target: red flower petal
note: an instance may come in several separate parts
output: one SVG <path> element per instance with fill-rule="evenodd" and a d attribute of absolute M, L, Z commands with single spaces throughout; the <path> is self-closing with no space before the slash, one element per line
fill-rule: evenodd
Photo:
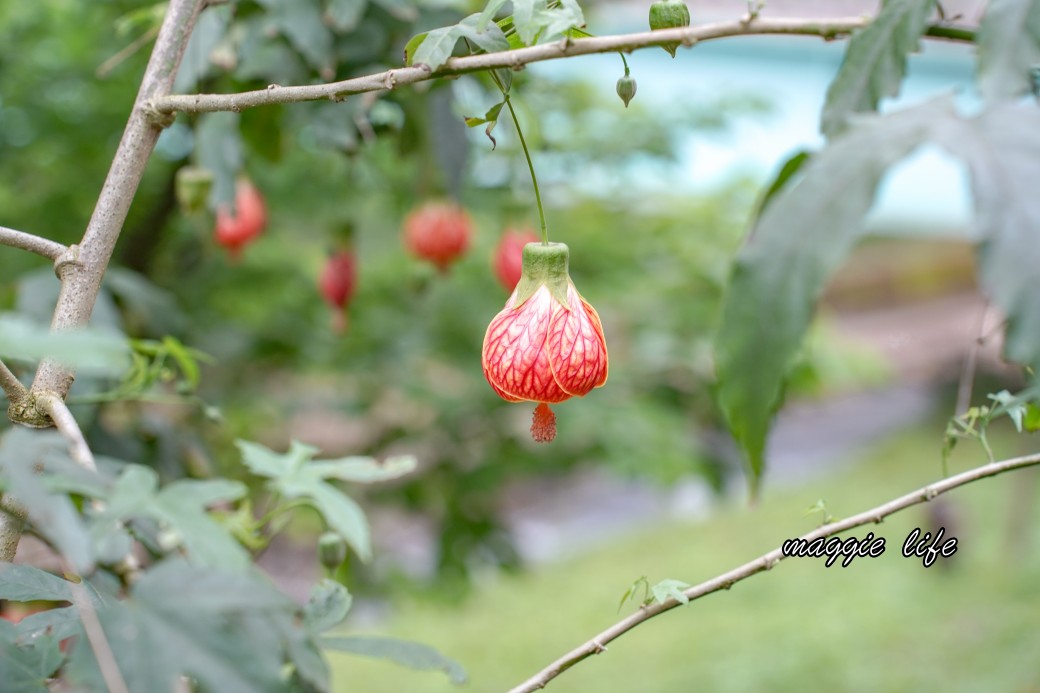
<path fill-rule="evenodd" d="M 518 309 L 513 308 L 516 298 L 515 290 L 502 311 L 491 321 L 485 336 L 482 354 L 483 368 L 487 380 L 500 395 L 511 401 L 528 400 L 538 402 L 561 402 L 572 396 L 560 388 L 553 376 L 546 344 L 550 323 L 556 313 L 567 313 L 566 308 L 556 303 L 547 287 L 542 286 Z"/>
<path fill-rule="evenodd" d="M 583 396 L 593 389 L 604 384 L 607 378 L 608 362 L 605 341 L 600 321 L 595 309 L 582 298 L 572 283 L 568 285 L 568 309 L 556 311 L 550 324 L 547 344 L 549 363 L 557 383 L 562 390 L 573 396 Z"/>

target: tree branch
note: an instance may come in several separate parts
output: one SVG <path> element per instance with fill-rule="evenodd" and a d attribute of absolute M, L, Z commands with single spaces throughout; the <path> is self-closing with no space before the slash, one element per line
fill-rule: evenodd
<path fill-rule="evenodd" d="M 164 123 L 147 106 L 149 100 L 169 94 L 187 43 L 204 0 L 171 0 L 161 26 L 132 111 L 78 251 L 56 267 L 62 285 L 51 326 L 54 331 L 85 326 L 88 322 L 105 272 L 131 203 Z M 63 398 L 68 394 L 74 375 L 68 368 L 54 361 L 46 360 L 39 367 L 32 388 L 33 393 L 52 392 Z"/>
<path fill-rule="evenodd" d="M 3 391 L 11 403 L 22 402 L 28 397 L 28 391 L 17 378 L 1 360 L 0 362 L 0 387 Z"/>
<path fill-rule="evenodd" d="M 886 517 L 912 506 L 930 501 L 937 496 L 958 487 L 1012 470 L 1025 468 L 1040 464 L 1040 452 L 1031 455 L 990 463 L 928 485 L 888 502 L 840 521 L 831 522 L 799 537 L 808 542 L 872 523 L 879 523 Z M 553 679 L 574 665 L 591 656 L 605 651 L 606 645 L 646 621 L 680 605 L 676 600 L 670 598 L 664 602 L 645 606 L 558 659 L 526 681 L 512 689 L 509 693 L 528 693 L 543 688 Z M 683 594 L 691 601 L 731 586 L 756 574 L 768 571 L 787 557 L 777 548 L 739 567 L 685 590 Z"/>
<path fill-rule="evenodd" d="M 36 253 L 55 262 L 67 249 L 63 244 L 30 234 L 16 230 L 0 226 L 0 245 L 5 245 Z"/>
<path fill-rule="evenodd" d="M 71 413 L 63 399 L 55 394 L 45 394 L 36 397 L 36 408 L 50 417 L 56 428 L 65 438 L 69 445 L 70 456 L 79 465 L 91 471 L 96 471 L 96 463 L 93 455 L 77 422 Z"/>
<path fill-rule="evenodd" d="M 689 27 L 628 34 L 568 40 L 487 54 L 450 58 L 437 72 L 432 72 L 424 65 L 396 68 L 383 72 L 326 84 L 285 87 L 271 84 L 267 89 L 231 94 L 170 95 L 153 98 L 150 106 L 159 113 L 233 111 L 265 105 L 330 99 L 337 101 L 354 94 L 385 90 L 447 76 L 496 68 L 522 69 L 524 65 L 535 62 L 591 54 L 634 50 L 675 42 L 688 46 L 705 41 L 729 37 L 753 35 L 793 35 L 816 36 L 830 41 L 870 24 L 870 17 L 851 17 L 826 20 L 758 17 Z M 937 25 L 929 29 L 928 35 L 951 40 L 971 41 L 975 35 L 972 30 Z"/>

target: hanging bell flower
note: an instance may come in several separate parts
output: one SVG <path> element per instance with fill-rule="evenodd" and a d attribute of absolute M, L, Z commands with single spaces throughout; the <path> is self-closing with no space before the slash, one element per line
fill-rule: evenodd
<path fill-rule="evenodd" d="M 524 247 L 521 280 L 500 313 L 491 321 L 485 336 L 482 353 L 483 372 L 494 391 L 508 401 L 537 401 L 531 433 L 536 442 L 549 442 L 556 436 L 555 416 L 547 404 L 562 402 L 574 396 L 582 396 L 606 383 L 608 371 L 608 357 L 603 329 L 597 312 L 578 292 L 568 273 L 569 250 L 566 245 L 558 243 L 529 243 Z"/>

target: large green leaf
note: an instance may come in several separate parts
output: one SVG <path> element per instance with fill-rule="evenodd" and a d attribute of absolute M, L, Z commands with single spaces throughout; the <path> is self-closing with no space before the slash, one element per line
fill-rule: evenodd
<path fill-rule="evenodd" d="M 31 566 L 11 563 L 0 563 L 0 599 L 21 602 L 41 600 L 46 601 L 71 601 L 72 597 L 68 581 L 53 574 Z"/>
<path fill-rule="evenodd" d="M 454 683 L 461 684 L 466 682 L 467 676 L 463 668 L 455 661 L 443 655 L 433 648 L 424 644 L 392 638 L 380 637 L 343 636 L 341 637 L 323 637 L 320 641 L 324 648 L 357 655 L 390 660 L 400 665 L 419 670 L 439 670 L 445 672 Z"/>
<path fill-rule="evenodd" d="M 0 684 L 4 693 L 48 693 L 47 680 L 51 678 L 63 662 L 64 657 L 60 650 L 58 639 L 52 636 L 42 636 L 26 643 L 17 639 L 18 633 L 16 625 L 0 619 Z"/>
<path fill-rule="evenodd" d="M 169 547 L 182 545 L 193 560 L 202 565 L 229 568 L 242 568 L 249 564 L 249 558 L 245 551 L 220 524 L 205 511 L 207 507 L 216 503 L 235 500 L 245 495 L 246 489 L 242 483 L 225 480 L 179 480 L 159 489 L 157 474 L 152 469 L 137 465 L 128 465 L 105 498 L 105 507 L 94 518 L 95 522 L 106 525 L 134 518 L 151 518 L 161 523 L 165 530 Z"/>
<path fill-rule="evenodd" d="M 862 221 L 873 202 L 878 184 L 887 169 L 927 139 L 935 121 L 952 117 L 952 100 L 944 98 L 883 117 L 864 117 L 858 127 L 837 138 L 805 165 L 800 179 L 783 190 L 764 211 L 747 244 L 737 256 L 723 304 L 722 321 L 715 343 L 718 384 L 717 399 L 733 434 L 748 459 L 752 489 L 756 490 L 763 467 L 764 448 L 771 418 L 781 399 L 783 378 L 798 349 L 812 315 L 814 304 L 829 274 L 839 265 L 862 233 Z"/>
<path fill-rule="evenodd" d="M 409 64 L 426 64 L 433 70 L 437 70 L 452 54 L 458 41 L 464 38 L 477 47 L 486 52 L 494 52 L 508 49 L 509 43 L 499 26 L 493 23 L 481 23 L 481 14 L 471 14 L 455 25 L 430 30 L 416 47 L 410 43 L 405 53 Z"/>
<path fill-rule="evenodd" d="M 989 0 L 977 37 L 978 53 L 978 83 L 983 96 L 988 100 L 1014 97 L 1026 92 L 1030 86 L 1029 70 L 1040 63 L 1040 0 Z"/>
<path fill-rule="evenodd" d="M 266 578 L 252 571 L 225 572 L 193 567 L 180 560 L 169 560 L 145 572 L 132 589 L 129 598 L 97 610 L 97 614 L 125 682 L 131 691 L 169 691 L 182 674 L 196 679 L 202 690 L 227 692 L 286 691 L 282 670 L 286 659 L 286 629 L 291 629 L 296 606 L 274 589 Z M 93 690 L 105 690 L 92 649 L 76 645 L 67 671 L 71 679 Z"/>
<path fill-rule="evenodd" d="M 29 519 L 35 529 L 43 536 L 80 572 L 87 573 L 93 568 L 94 557 L 88 532 L 75 507 L 67 496 L 61 493 L 52 493 L 44 480 L 36 470 L 68 461 L 67 442 L 55 431 L 42 431 L 16 427 L 7 431 L 0 439 L 0 478 L 5 490 L 15 497 L 27 510 Z"/>
<path fill-rule="evenodd" d="M 363 482 L 379 481 L 398 477 L 415 469 L 415 460 L 411 457 L 397 457 L 378 462 L 370 458 L 350 457 L 334 460 L 313 461 L 317 448 L 293 441 L 287 454 L 278 454 L 258 444 L 247 441 L 237 441 L 245 464 L 253 473 L 269 478 L 269 487 L 286 498 L 306 498 L 323 516 L 330 530 L 342 536 L 362 559 L 367 561 L 372 557 L 368 524 L 360 507 L 350 498 L 328 483 L 329 479 Z"/>
<path fill-rule="evenodd" d="M 52 358 L 70 366 L 80 372 L 104 375 L 120 375 L 130 367 L 129 349 L 126 337 L 114 331 L 91 328 L 53 332 L 48 327 L 13 313 L 0 313 L 0 357 L 30 361 L 39 361 L 45 358 Z"/>
<path fill-rule="evenodd" d="M 844 60 L 828 91 L 821 119 L 821 131 L 830 138 L 845 128 L 850 113 L 875 111 L 881 98 L 898 95 L 906 69 L 907 55 L 918 50 L 920 38 L 927 26 L 928 19 L 934 8 L 935 0 L 887 0 L 875 19 L 868 27 L 855 33 L 850 39 Z"/>
<path fill-rule="evenodd" d="M 984 289 L 1009 319 L 1004 346 L 1006 358 L 1040 371 L 1040 193 L 1037 186 L 1040 181 L 1040 114 L 1035 105 L 1004 101 L 986 110 L 975 119 L 957 122 L 942 131 L 942 144 L 965 160 L 971 172 L 975 206 L 975 222 L 982 242 L 979 253 L 979 269 Z"/>

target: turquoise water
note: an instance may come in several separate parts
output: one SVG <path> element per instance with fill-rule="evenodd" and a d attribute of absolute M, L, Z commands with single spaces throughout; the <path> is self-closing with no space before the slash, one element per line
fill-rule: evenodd
<path fill-rule="evenodd" d="M 678 139 L 679 179 L 669 178 L 669 185 L 680 185 L 694 192 L 708 192 L 738 175 L 765 182 L 792 153 L 803 148 L 818 149 L 824 142 L 817 128 L 828 85 L 838 69 L 846 45 L 844 41 L 827 42 L 807 37 L 743 37 L 705 43 L 688 50 L 680 48 L 674 60 L 662 50 L 640 50 L 628 58 L 639 87 L 636 99 L 649 107 L 660 108 L 710 99 L 727 92 L 755 93 L 773 104 L 770 115 L 735 116 L 727 132 L 707 135 L 691 132 Z M 936 148 L 923 148 L 894 169 L 883 183 L 881 193 L 868 222 L 875 227 L 917 225 L 948 230 L 964 230 L 971 212 L 971 197 L 965 173 L 961 166 Z M 972 89 L 973 57 L 971 47 L 929 40 L 921 53 L 911 57 L 902 95 L 882 103 L 882 112 L 900 108 L 946 93 L 953 93 L 964 113 L 979 105 Z M 582 77 L 611 95 L 621 68 L 617 55 L 607 54 L 530 65 L 531 73 L 547 78 Z M 637 165 L 625 173 L 633 186 L 651 188 L 662 184 L 660 171 Z M 604 28 L 588 23 L 602 34 L 640 30 L 639 26 Z"/>

